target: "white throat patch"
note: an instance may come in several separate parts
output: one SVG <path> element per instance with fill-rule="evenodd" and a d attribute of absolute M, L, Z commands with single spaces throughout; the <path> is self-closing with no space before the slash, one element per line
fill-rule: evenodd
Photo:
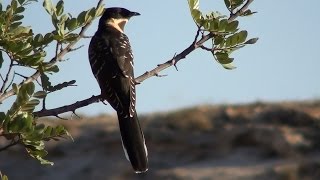
<path fill-rule="evenodd" d="M 111 19 L 106 22 L 106 24 L 107 24 L 112 26 L 118 30 L 122 33 L 124 33 L 124 27 L 125 25 L 128 21 L 129 20 L 124 18 L 118 19 L 111 18 Z"/>

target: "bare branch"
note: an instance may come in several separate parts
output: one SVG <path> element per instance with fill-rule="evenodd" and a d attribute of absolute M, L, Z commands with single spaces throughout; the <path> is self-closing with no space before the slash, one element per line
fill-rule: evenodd
<path fill-rule="evenodd" d="M 200 47 L 200 48 L 205 50 L 208 51 L 212 52 L 214 50 L 211 48 L 209 48 L 203 45 L 201 46 Z"/>
<path fill-rule="evenodd" d="M 198 29 L 195 37 L 193 43 L 194 45 L 196 43 L 199 36 L 201 30 L 201 26 L 198 26 Z"/>
<path fill-rule="evenodd" d="M 101 95 L 97 95 L 99 96 L 93 96 L 87 99 L 75 102 L 75 103 L 52 109 L 43 109 L 39 111 L 33 113 L 35 117 L 53 116 L 57 116 L 60 114 L 67 112 L 75 112 L 76 109 L 89 105 L 93 103 L 99 102 L 101 98 Z"/>
<path fill-rule="evenodd" d="M 69 52 L 75 51 L 85 46 L 83 45 L 80 46 L 69 50 Z"/>

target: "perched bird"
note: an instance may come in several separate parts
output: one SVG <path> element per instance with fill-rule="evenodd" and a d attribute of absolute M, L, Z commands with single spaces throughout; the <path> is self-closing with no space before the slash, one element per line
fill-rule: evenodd
<path fill-rule="evenodd" d="M 135 107 L 136 105 L 136 94 L 133 65 L 133 55 L 128 37 L 124 33 L 124 29 L 125 25 L 131 17 L 140 15 L 139 13 L 130 11 L 124 8 L 114 7 L 112 8 L 106 8 L 99 22 L 98 29 L 91 40 L 88 53 L 92 71 L 100 87 L 103 100 L 107 100 L 108 102 L 117 112 L 123 147 L 126 157 L 131 163 L 133 168 L 136 173 L 146 172 L 148 168 L 147 148 L 146 148 L 144 136 L 139 123 Z"/>

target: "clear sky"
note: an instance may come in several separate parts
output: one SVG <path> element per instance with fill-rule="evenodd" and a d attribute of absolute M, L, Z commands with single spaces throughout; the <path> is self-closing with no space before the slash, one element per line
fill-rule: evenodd
<path fill-rule="evenodd" d="M 162 111 L 201 104 L 240 103 L 259 101 L 306 100 L 320 99 L 319 67 L 320 63 L 318 54 L 320 50 L 320 25 L 317 13 L 320 6 L 320 0 L 297 1 L 287 0 L 276 1 L 256 0 L 251 4 L 251 9 L 259 12 L 253 16 L 239 19 L 241 28 L 249 31 L 249 37 L 259 37 L 257 44 L 245 47 L 232 55 L 235 59 L 234 65 L 238 68 L 231 71 L 225 69 L 214 60 L 211 54 L 200 49 L 193 52 L 178 64 L 178 73 L 173 67 L 161 72 L 169 76 L 159 78 L 155 77 L 148 79 L 137 87 L 137 110 L 141 113 Z M 187 1 L 173 1 L 169 0 L 157 1 L 105 0 L 106 7 L 121 6 L 134 11 L 140 12 L 141 16 L 132 18 L 126 27 L 126 33 L 130 39 L 135 57 L 135 72 L 136 76 L 154 68 L 157 64 L 162 63 L 170 59 L 175 53 L 179 53 L 191 44 L 196 31 L 196 27 L 189 13 Z M 57 107 L 100 94 L 98 85 L 91 72 L 87 56 L 87 51 L 89 39 L 80 42 L 84 47 L 66 56 L 69 60 L 59 64 L 60 73 L 51 77 L 52 81 L 56 83 L 73 79 L 77 81 L 77 87 L 71 87 L 59 92 L 54 93 L 48 100 L 48 107 Z M 46 21 L 50 18 L 46 14 L 45 10 L 41 9 L 42 1 L 30 6 L 34 8 L 27 10 L 25 23 L 34 26 L 36 32 L 52 31 L 52 25 Z M 75 14 L 94 5 L 98 1 L 82 1 L 66 0 L 65 9 Z M 222 0 L 209 1 L 203 0 L 200 3 L 200 8 L 207 12 L 211 10 L 227 13 Z M 112 108 L 99 103 L 83 108 L 77 111 L 91 115 L 107 112 L 112 112 Z M 93 35 L 97 26 L 97 20 L 89 30 L 86 35 Z"/>

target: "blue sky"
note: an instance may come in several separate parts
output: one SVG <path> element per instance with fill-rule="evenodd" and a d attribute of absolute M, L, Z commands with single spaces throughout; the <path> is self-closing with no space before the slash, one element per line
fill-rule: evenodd
<path fill-rule="evenodd" d="M 251 4 L 251 9 L 259 12 L 253 16 L 239 19 L 241 29 L 246 29 L 249 33 L 249 37 L 259 37 L 257 44 L 245 47 L 232 55 L 235 59 L 234 65 L 238 68 L 232 71 L 226 70 L 215 61 L 210 53 L 199 49 L 193 52 L 178 64 L 178 72 L 172 67 L 160 73 L 169 75 L 161 78 L 155 77 L 148 79 L 137 87 L 137 110 L 141 113 L 163 111 L 200 104 L 243 103 L 258 101 L 309 100 L 320 98 L 319 68 L 320 64 L 318 53 L 320 49 L 320 37 L 317 32 L 320 32 L 320 24 L 316 13 L 320 4 L 319 0 L 297 1 L 284 0 L 278 1 L 266 1 L 256 0 Z M 187 1 L 143 1 L 121 0 L 105 0 L 106 7 L 121 6 L 131 10 L 140 12 L 141 16 L 132 18 L 126 27 L 126 33 L 130 39 L 135 57 L 135 72 L 136 76 L 154 68 L 157 64 L 162 63 L 170 59 L 175 53 L 179 53 L 191 44 L 196 31 L 196 27 L 189 13 Z M 60 73 L 51 77 L 52 81 L 56 83 L 68 80 L 76 80 L 78 86 L 69 88 L 63 91 L 52 94 L 48 100 L 48 107 L 53 108 L 72 103 L 100 93 L 99 87 L 91 72 L 87 57 L 88 39 L 79 42 L 85 46 L 77 51 L 71 53 L 66 56 L 69 60 L 59 64 Z M 36 9 L 29 10 L 25 13 L 26 18 L 25 23 L 34 26 L 36 32 L 52 31 L 52 25 L 48 22 L 49 17 L 41 7 L 43 2 L 29 6 Z M 74 15 L 89 7 L 95 6 L 95 1 L 82 1 L 74 5 L 75 1 L 65 0 L 65 8 Z M 199 2 L 201 10 L 208 12 L 212 10 L 227 13 L 222 0 L 209 1 L 203 0 Z M 107 112 L 113 112 L 112 108 L 99 103 L 80 109 L 79 112 L 94 115 Z M 98 19 L 88 31 L 86 35 L 93 35 L 96 29 Z"/>

